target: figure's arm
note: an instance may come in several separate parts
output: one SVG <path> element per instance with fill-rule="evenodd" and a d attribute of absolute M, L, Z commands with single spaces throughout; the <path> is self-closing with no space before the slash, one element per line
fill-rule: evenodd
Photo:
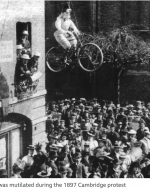
<path fill-rule="evenodd" d="M 63 34 L 67 32 L 61 28 L 61 18 L 59 17 L 57 17 L 57 19 L 55 23 L 55 25 L 58 31 L 59 30 L 62 34 L 63 32 Z"/>
<path fill-rule="evenodd" d="M 70 22 L 71 20 L 70 27 L 71 28 L 73 29 L 75 33 L 80 34 L 79 30 L 77 28 L 71 19 Z"/>

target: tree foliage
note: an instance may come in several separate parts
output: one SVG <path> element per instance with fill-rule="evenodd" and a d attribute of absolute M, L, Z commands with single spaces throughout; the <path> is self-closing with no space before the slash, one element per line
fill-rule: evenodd
<path fill-rule="evenodd" d="M 2 73 L 1 72 L 0 70 L 0 99 L 8 98 L 9 96 L 9 87 L 7 83 L 6 79 Z"/>
<path fill-rule="evenodd" d="M 94 34 L 93 39 L 90 41 L 99 45 L 101 48 L 103 52 L 104 56 L 104 63 L 106 63 L 113 68 L 127 68 L 130 64 L 134 64 L 134 67 L 138 68 L 140 70 L 143 66 L 147 65 L 149 68 L 149 62 L 150 52 L 149 43 L 144 41 L 140 36 L 134 34 L 132 31 L 130 26 L 122 26 L 124 27 L 114 29 L 110 31 L 105 34 L 104 33 Z"/>

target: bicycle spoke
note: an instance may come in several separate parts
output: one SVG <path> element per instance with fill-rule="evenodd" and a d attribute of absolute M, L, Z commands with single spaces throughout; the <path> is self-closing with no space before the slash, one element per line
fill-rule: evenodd
<path fill-rule="evenodd" d="M 50 70 L 55 71 L 53 72 L 58 72 L 62 70 L 65 66 L 65 65 L 62 60 L 63 60 L 64 54 L 62 50 L 58 47 L 53 47 L 55 48 L 51 48 L 47 54 L 46 57 L 46 63 Z"/>
<path fill-rule="evenodd" d="M 96 44 L 90 43 L 89 44 L 85 44 L 81 49 L 80 54 L 80 58 L 79 63 L 82 68 L 86 71 L 91 72 L 97 70 L 101 65 L 103 60 L 103 56 L 101 50 Z"/>

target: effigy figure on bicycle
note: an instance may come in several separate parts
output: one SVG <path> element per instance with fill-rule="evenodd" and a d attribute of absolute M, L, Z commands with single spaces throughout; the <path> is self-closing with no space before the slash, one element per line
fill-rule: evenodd
<path fill-rule="evenodd" d="M 77 45 L 77 40 L 73 33 L 72 34 L 71 30 L 75 32 L 75 33 L 79 35 L 80 33 L 79 31 L 71 19 L 71 15 L 70 15 L 72 10 L 71 10 L 69 5 L 67 3 L 63 8 L 60 15 L 58 16 L 56 20 L 55 25 L 57 29 L 57 31 L 55 31 L 54 36 L 56 40 L 66 51 L 66 57 L 71 47 L 73 47 L 73 55 L 75 56 L 76 49 Z"/>
<path fill-rule="evenodd" d="M 103 61 L 103 55 L 102 51 L 98 45 L 94 43 L 83 40 L 83 33 L 80 33 L 78 29 L 73 22 L 70 15 L 71 14 L 71 10 L 69 4 L 66 4 L 62 10 L 60 15 L 56 18 L 55 25 L 57 29 L 54 34 L 54 36 L 59 45 L 50 48 L 46 54 L 46 62 L 47 66 L 51 71 L 55 72 L 59 72 L 68 66 L 72 66 L 71 67 L 67 67 L 72 69 L 75 68 L 76 64 L 80 64 L 78 65 L 84 70 L 88 72 L 93 72 L 95 71 L 102 65 Z"/>

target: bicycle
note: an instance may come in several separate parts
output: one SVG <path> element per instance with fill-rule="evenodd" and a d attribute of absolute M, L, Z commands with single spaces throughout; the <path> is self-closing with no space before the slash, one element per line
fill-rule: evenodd
<path fill-rule="evenodd" d="M 77 42 L 76 55 L 75 59 L 72 59 L 73 53 L 72 47 L 70 50 L 66 58 L 67 59 L 64 63 L 65 51 L 60 45 L 50 48 L 47 53 L 46 56 L 46 63 L 49 69 L 54 72 L 59 72 L 63 70 L 66 66 L 71 65 L 75 65 L 77 60 L 80 67 L 84 70 L 88 72 L 92 72 L 95 71 L 102 65 L 103 61 L 103 55 L 102 51 L 99 46 L 92 42 L 83 44 L 83 43 L 80 38 L 80 36 L 74 33 L 75 37 L 76 35 Z"/>

